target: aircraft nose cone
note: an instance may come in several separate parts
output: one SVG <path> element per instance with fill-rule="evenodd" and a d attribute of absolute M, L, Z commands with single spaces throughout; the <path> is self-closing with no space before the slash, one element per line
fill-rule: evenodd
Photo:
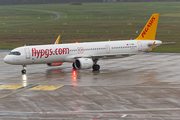
<path fill-rule="evenodd" d="M 4 62 L 9 64 L 10 63 L 10 59 L 8 59 L 8 56 L 5 56 L 3 60 Z"/>

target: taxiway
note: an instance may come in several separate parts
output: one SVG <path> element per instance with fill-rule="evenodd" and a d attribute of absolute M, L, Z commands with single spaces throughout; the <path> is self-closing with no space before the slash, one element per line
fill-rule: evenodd
<path fill-rule="evenodd" d="M 65 63 L 61 66 L 55 67 L 49 67 L 45 64 L 41 65 L 31 65 L 27 66 L 27 75 L 21 75 L 22 66 L 10 65 L 3 62 L 3 58 L 8 52 L 0 51 L 0 119 L 35 119 L 51 119 L 66 120 L 64 119 L 72 120 L 106 120 L 110 119 L 117 120 L 121 119 L 127 120 L 143 119 L 150 120 L 148 119 L 159 120 L 175 120 L 180 119 L 180 72 L 180 54 L 161 54 L 153 53 L 137 55 L 121 59 L 101 60 L 97 62 L 101 65 L 100 71 L 92 71 L 92 69 L 82 70 L 73 70 L 70 63 Z"/>

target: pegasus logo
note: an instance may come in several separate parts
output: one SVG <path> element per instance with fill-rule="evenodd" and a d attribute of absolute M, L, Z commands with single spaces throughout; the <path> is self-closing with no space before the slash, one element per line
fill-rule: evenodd
<path fill-rule="evenodd" d="M 155 19 L 154 15 L 150 20 L 148 24 L 147 24 L 145 28 L 141 34 L 142 37 L 144 38 L 144 37 L 148 31 L 149 29 L 152 25 L 155 20 Z"/>

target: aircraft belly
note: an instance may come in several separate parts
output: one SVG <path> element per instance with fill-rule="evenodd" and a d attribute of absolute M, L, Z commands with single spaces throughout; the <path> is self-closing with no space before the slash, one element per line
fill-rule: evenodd
<path fill-rule="evenodd" d="M 63 62 L 63 58 L 57 57 L 51 57 L 47 58 L 39 58 L 31 61 L 31 63 L 38 64 L 45 63 L 43 64 L 49 63 L 62 62 Z"/>

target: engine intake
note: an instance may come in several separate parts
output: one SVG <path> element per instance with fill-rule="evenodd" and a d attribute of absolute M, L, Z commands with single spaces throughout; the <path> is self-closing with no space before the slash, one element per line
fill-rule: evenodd
<path fill-rule="evenodd" d="M 74 61 L 76 62 L 74 64 L 76 69 L 87 69 L 92 68 L 93 64 L 93 63 L 92 59 L 86 58 L 80 58 Z"/>

